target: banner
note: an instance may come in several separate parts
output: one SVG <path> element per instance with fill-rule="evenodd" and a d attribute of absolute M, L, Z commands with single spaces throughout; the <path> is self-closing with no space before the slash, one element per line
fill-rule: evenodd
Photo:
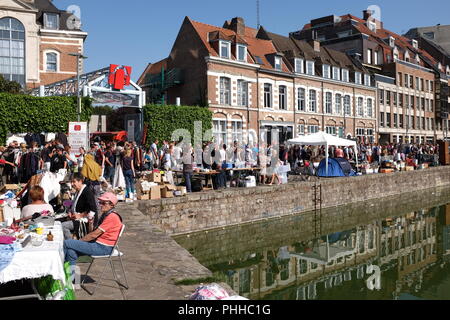
<path fill-rule="evenodd" d="M 83 147 L 87 152 L 89 149 L 89 141 L 88 122 L 70 122 L 69 125 L 68 136 L 68 140 L 69 144 L 72 148 L 73 153 L 78 154 L 79 147 Z"/>

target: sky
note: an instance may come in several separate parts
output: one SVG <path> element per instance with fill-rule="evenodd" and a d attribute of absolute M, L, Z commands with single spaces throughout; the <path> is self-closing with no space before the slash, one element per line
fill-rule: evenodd
<path fill-rule="evenodd" d="M 89 33 L 85 45 L 85 54 L 88 58 L 85 62 L 85 72 L 93 71 L 114 64 L 133 66 L 132 79 L 136 81 L 149 63 L 154 63 L 168 56 L 185 16 L 197 21 L 221 27 L 225 21 L 237 17 L 244 17 L 246 25 L 257 28 L 256 0 L 173 0 L 167 1 L 140 0 L 52 0 L 59 9 L 67 10 L 71 5 L 79 6 L 84 31 Z M 406 33 L 410 28 L 422 26 L 446 25 L 450 24 L 450 0 L 401 0 L 397 1 L 387 0 L 368 1 L 364 0 L 323 0 L 319 1 L 303 0 L 260 0 L 260 17 L 261 25 L 270 32 L 286 35 L 290 32 L 299 30 L 312 19 L 334 14 L 341 15 L 349 13 L 362 18 L 362 11 L 373 5 L 377 5 L 381 11 L 381 19 L 384 23 L 385 28 L 401 34 Z"/>

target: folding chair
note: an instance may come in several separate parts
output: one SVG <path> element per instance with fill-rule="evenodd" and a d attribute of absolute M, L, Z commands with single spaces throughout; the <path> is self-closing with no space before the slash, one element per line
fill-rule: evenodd
<path fill-rule="evenodd" d="M 122 288 L 129 289 L 129 287 L 124 268 L 122 259 L 123 253 L 119 249 L 118 243 L 125 229 L 125 225 L 122 226 L 118 239 L 117 239 L 111 254 L 107 256 L 91 256 L 92 260 L 89 266 L 82 282 L 81 281 L 81 286 L 88 294 L 93 295 L 98 287 L 102 282 L 104 274 L 107 268 L 109 262 L 114 278 L 115 282 L 119 285 L 119 289 L 120 289 L 125 299 L 126 298 L 123 292 Z M 87 289 L 84 283 L 87 277 L 92 266 L 96 260 L 107 260 L 107 261 L 103 270 L 100 277 L 100 281 L 96 281 L 96 284 L 93 291 L 91 292 Z M 123 276 L 124 276 L 125 280 L 125 284 L 122 284 L 119 280 L 113 262 L 113 258 L 118 258 L 119 258 Z"/>

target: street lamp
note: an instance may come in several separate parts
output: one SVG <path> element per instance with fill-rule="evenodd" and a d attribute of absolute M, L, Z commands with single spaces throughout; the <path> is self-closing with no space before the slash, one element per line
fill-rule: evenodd
<path fill-rule="evenodd" d="M 80 122 L 81 110 L 81 104 L 80 85 L 80 63 L 81 59 L 86 59 L 88 58 L 80 53 L 69 53 L 69 56 L 72 56 L 77 57 L 77 121 Z"/>

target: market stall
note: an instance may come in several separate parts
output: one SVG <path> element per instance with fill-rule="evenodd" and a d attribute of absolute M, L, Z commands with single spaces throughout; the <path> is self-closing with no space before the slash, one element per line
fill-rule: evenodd
<path fill-rule="evenodd" d="M 326 133 L 321 131 L 317 132 L 317 133 L 306 136 L 298 137 L 299 138 L 288 140 L 287 144 L 295 145 L 299 145 L 304 146 L 302 145 L 313 146 L 325 146 L 326 150 L 326 172 L 328 175 L 328 160 L 329 156 L 328 151 L 329 146 L 334 146 L 338 147 L 340 146 L 349 147 L 353 147 L 356 156 L 357 166 L 358 168 L 358 155 L 357 144 L 355 141 L 339 138 Z"/>

